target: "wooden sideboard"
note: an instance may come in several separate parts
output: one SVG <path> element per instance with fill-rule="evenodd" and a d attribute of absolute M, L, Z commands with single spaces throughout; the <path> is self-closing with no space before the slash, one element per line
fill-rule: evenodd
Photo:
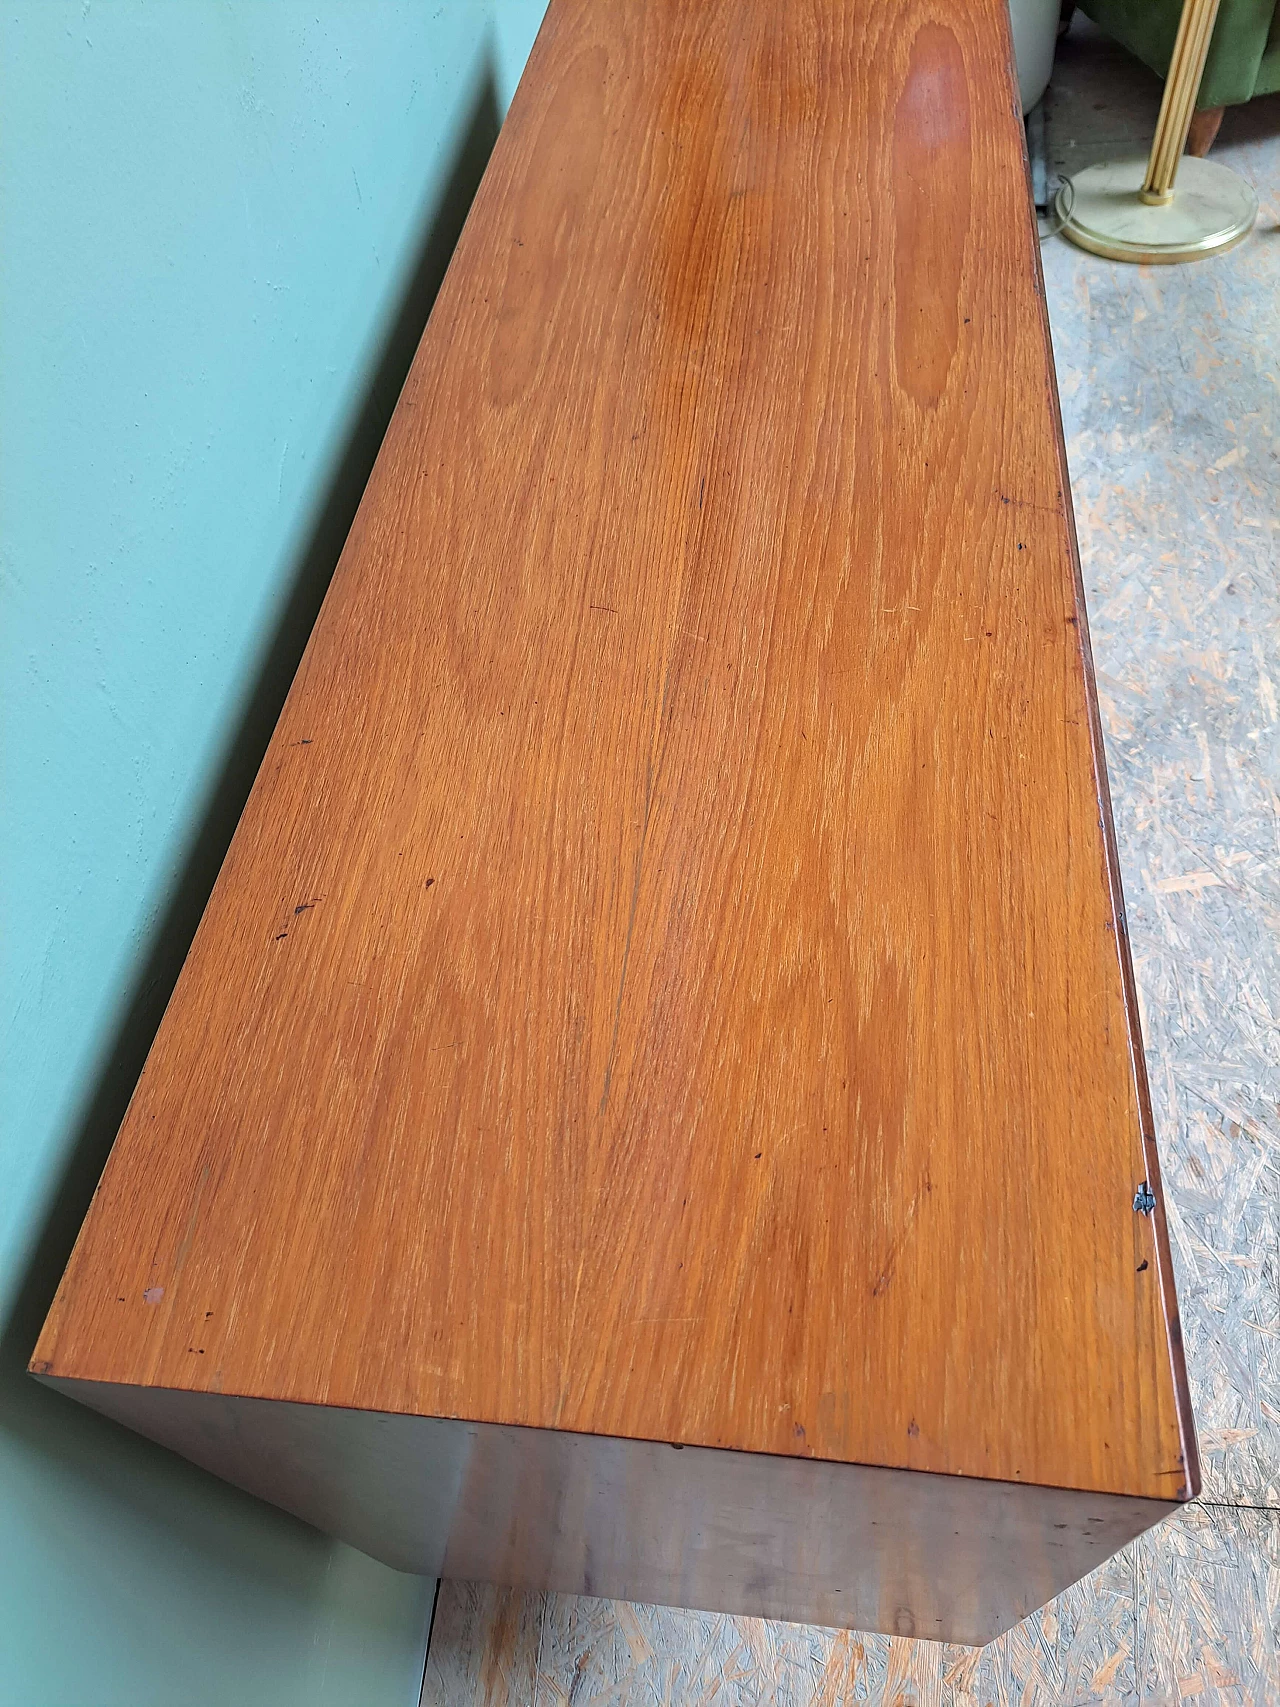
<path fill-rule="evenodd" d="M 1198 1490 L 1196 1456 L 1117 869 L 1004 0 L 554 0 L 449 270 L 309 647 L 33 1358 L 39 1377 L 401 1568 L 978 1642 L 1010 1625 Z"/>

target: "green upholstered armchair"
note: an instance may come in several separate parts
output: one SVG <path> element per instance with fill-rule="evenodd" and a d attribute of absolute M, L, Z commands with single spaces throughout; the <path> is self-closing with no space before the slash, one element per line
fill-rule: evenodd
<path fill-rule="evenodd" d="M 1221 0 L 1186 151 L 1203 156 L 1212 144 L 1225 106 L 1243 103 L 1257 95 L 1280 90 L 1280 7 L 1275 0 Z M 1181 0 L 1079 0 L 1080 8 L 1111 36 L 1163 78 L 1168 69 L 1181 11 Z"/>

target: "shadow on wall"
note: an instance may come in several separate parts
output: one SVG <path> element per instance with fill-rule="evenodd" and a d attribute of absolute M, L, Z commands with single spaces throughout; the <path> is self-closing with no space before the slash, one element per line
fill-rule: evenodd
<path fill-rule="evenodd" d="M 88 1099 L 47 1221 L 0 1339 L 0 1428 L 21 1435 L 29 1448 L 58 1455 L 63 1441 L 47 1422 L 49 1405 L 77 1414 L 86 1429 L 126 1431 L 38 1384 L 26 1374 L 28 1360 L 253 783 L 340 555 L 411 362 L 502 123 L 492 67 L 483 79 L 443 191 L 423 225 L 426 235 L 370 384 L 339 458 L 320 515 L 298 560 L 281 616 L 238 727 L 228 737 L 224 760 L 191 850 L 131 991 L 103 1073 Z M 138 1442 L 148 1455 L 162 1449 Z"/>

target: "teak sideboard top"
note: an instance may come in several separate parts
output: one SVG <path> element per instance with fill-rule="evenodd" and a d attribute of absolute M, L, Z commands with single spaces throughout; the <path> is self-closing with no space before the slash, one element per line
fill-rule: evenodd
<path fill-rule="evenodd" d="M 1001 0 L 555 0 L 432 316 L 309 648 L 38 1347 L 33 1368 L 54 1377 L 267 1398 L 860 1463 L 1174 1500 L 1195 1489 L 1194 1447 L 1117 877 L 1037 253 Z"/>

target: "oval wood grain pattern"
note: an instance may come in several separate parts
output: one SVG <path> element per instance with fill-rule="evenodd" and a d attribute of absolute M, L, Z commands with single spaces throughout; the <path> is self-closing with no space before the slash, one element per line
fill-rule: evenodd
<path fill-rule="evenodd" d="M 1134 1213 L 1135 1188 L 1158 1177 L 1123 936 L 1050 356 L 1002 0 L 554 0 L 417 357 L 313 638 L 35 1355 L 46 1374 L 937 1471 L 1172 1500 L 1198 1485 L 1162 1213 Z"/>

